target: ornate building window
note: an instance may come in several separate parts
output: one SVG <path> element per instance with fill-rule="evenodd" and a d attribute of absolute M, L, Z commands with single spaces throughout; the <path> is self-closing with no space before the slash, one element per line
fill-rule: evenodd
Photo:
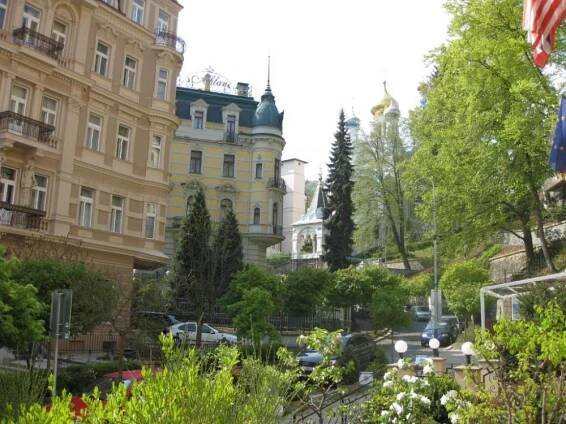
<path fill-rule="evenodd" d="M 225 154 L 224 157 L 223 168 L 223 172 L 222 176 L 225 177 L 229 177 L 233 178 L 235 175 L 235 155 L 229 154 Z"/>
<path fill-rule="evenodd" d="M 254 208 L 253 223 L 255 225 L 259 225 L 260 223 L 260 209 L 261 208 L 258 207 Z"/>
<path fill-rule="evenodd" d="M 261 163 L 256 163 L 255 174 L 255 178 L 257 179 L 261 179 L 263 176 L 263 164 Z"/>

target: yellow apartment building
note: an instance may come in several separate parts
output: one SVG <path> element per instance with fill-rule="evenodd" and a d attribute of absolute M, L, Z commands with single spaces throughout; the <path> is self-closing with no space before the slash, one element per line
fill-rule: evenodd
<path fill-rule="evenodd" d="M 177 115 L 181 120 L 173 142 L 171 164 L 171 190 L 168 203 L 166 254 L 173 256 L 182 219 L 190 208 L 194 194 L 199 186 L 204 189 L 207 205 L 213 223 L 219 223 L 225 210 L 229 208 L 234 210 L 238 220 L 242 236 L 245 262 L 265 266 L 266 248 L 283 240 L 282 220 L 283 212 L 283 197 L 286 191 L 285 183 L 281 177 L 281 156 L 285 143 L 282 133 L 283 113 L 279 113 L 269 84 L 259 103 L 250 96 L 248 84 L 238 83 L 235 94 L 218 93 L 210 90 L 210 75 L 206 74 L 203 89 L 177 87 Z"/>
<path fill-rule="evenodd" d="M 130 275 L 133 268 L 152 269 L 168 262 L 164 252 L 170 145 L 179 121 L 175 114 L 175 83 L 183 61 L 184 42 L 176 36 L 177 18 L 182 6 L 173 0 L 0 0 L 0 242 L 17 255 L 26 255 L 28 250 L 42 243 L 82 252 L 89 262 Z"/>

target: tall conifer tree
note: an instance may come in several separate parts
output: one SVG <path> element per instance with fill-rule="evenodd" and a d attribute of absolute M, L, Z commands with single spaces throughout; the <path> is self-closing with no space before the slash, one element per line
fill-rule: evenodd
<path fill-rule="evenodd" d="M 214 281 L 215 299 L 217 299 L 225 293 L 230 283 L 232 276 L 243 268 L 243 253 L 242 240 L 236 216 L 232 210 L 228 209 L 226 215 L 222 220 L 216 232 L 214 242 L 213 250 L 216 263 L 215 267 L 216 273 Z"/>
<path fill-rule="evenodd" d="M 352 192 L 353 184 L 352 179 L 353 169 L 351 161 L 352 147 L 349 133 L 345 125 L 345 116 L 342 109 L 339 118 L 338 126 L 331 152 L 327 182 L 329 205 L 328 209 L 329 214 L 324 226 L 328 232 L 325 238 L 325 252 L 324 257 L 331 271 L 348 267 L 348 258 L 352 251 L 354 225 L 352 217 L 353 213 Z"/>
<path fill-rule="evenodd" d="M 195 312 L 197 321 L 200 323 L 204 314 L 215 300 L 211 298 L 211 286 L 213 282 L 214 268 L 212 247 L 210 242 L 211 238 L 211 225 L 210 216 L 206 206 L 204 192 L 200 188 L 196 194 L 190 211 L 183 223 L 175 257 L 173 282 L 177 311 L 186 313 Z M 197 329 L 197 345 L 200 345 L 200 333 L 201 325 Z"/>

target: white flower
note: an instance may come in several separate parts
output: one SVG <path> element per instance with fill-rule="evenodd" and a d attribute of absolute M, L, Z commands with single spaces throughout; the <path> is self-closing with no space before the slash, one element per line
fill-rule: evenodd
<path fill-rule="evenodd" d="M 447 392 L 447 394 L 450 398 L 454 398 L 458 396 L 458 392 L 455 390 L 451 390 Z"/>
<path fill-rule="evenodd" d="M 399 359 L 397 362 L 397 367 L 401 369 L 404 367 L 404 363 L 403 359 Z"/>
<path fill-rule="evenodd" d="M 440 400 L 441 405 L 446 405 L 449 400 L 448 396 L 446 394 L 442 396 Z"/>
<path fill-rule="evenodd" d="M 403 381 L 413 384 L 411 383 L 414 383 L 419 379 L 415 376 L 404 375 L 404 376 L 402 377 Z"/>
<path fill-rule="evenodd" d="M 428 406 L 430 406 L 431 402 L 428 398 L 424 396 L 420 396 L 420 398 L 419 398 L 422 403 Z"/>
<path fill-rule="evenodd" d="M 389 387 L 394 383 L 391 381 L 386 381 L 383 383 L 383 387 L 385 388 Z"/>
<path fill-rule="evenodd" d="M 451 400 L 457 397 L 458 394 L 456 390 L 450 390 L 444 395 L 440 398 L 441 405 L 445 405 Z"/>
<path fill-rule="evenodd" d="M 396 402 L 394 402 L 390 407 L 390 409 L 395 411 L 398 416 L 400 416 L 403 411 L 403 407 Z"/>
<path fill-rule="evenodd" d="M 434 373 L 434 369 L 429 365 L 428 364 L 424 366 L 423 371 L 423 375 L 427 375 L 432 374 Z"/>
<path fill-rule="evenodd" d="M 397 394 L 396 398 L 399 402 L 400 401 L 404 398 L 405 394 L 405 392 L 401 392 Z"/>
<path fill-rule="evenodd" d="M 451 423 L 453 424 L 457 424 L 459 420 L 459 418 L 458 414 L 454 413 L 450 413 L 452 414 L 449 414 L 449 418 Z"/>
<path fill-rule="evenodd" d="M 387 381 L 388 380 L 391 378 L 392 372 L 388 371 L 384 374 L 383 379 L 383 380 Z"/>
<path fill-rule="evenodd" d="M 413 400 L 414 399 L 418 397 L 419 395 L 412 390 L 411 389 L 410 396 Z"/>
<path fill-rule="evenodd" d="M 382 410 L 381 412 L 381 416 L 385 417 L 388 416 L 389 416 L 389 411 L 385 410 Z"/>
<path fill-rule="evenodd" d="M 406 415 L 406 420 L 408 421 L 411 422 L 409 421 L 410 419 L 411 414 L 410 413 Z"/>

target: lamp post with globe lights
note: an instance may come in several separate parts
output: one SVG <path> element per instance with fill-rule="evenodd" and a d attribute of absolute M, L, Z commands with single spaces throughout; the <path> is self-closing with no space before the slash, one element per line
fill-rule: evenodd
<path fill-rule="evenodd" d="M 400 359 L 403 359 L 406 352 L 408 348 L 408 346 L 406 342 L 402 340 L 400 340 L 396 342 L 394 346 L 395 351 L 399 354 Z"/>
<path fill-rule="evenodd" d="M 433 353 L 433 357 L 437 358 L 438 356 L 439 358 L 439 350 L 440 344 L 439 340 L 435 338 L 431 338 L 429 341 L 429 347 L 432 349 Z"/>

